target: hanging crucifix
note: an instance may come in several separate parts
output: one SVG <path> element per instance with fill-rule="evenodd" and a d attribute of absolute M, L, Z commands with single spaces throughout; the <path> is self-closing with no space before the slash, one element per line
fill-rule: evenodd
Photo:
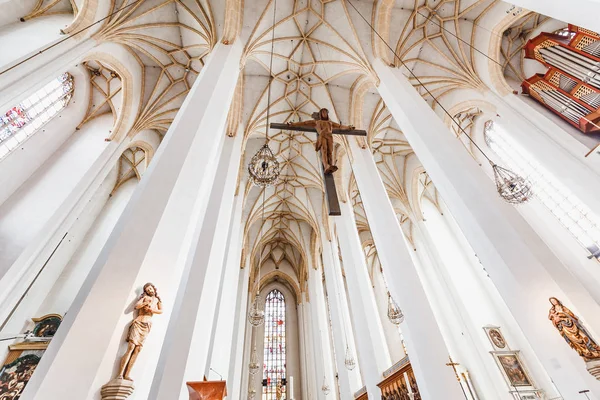
<path fill-rule="evenodd" d="M 301 122 L 283 124 L 271 123 L 269 128 L 294 131 L 311 132 L 316 132 L 318 136 L 315 143 L 315 151 L 321 151 L 326 195 L 327 199 L 330 216 L 340 216 L 341 212 L 334 179 L 332 174 L 339 168 L 334 163 L 333 152 L 334 148 L 333 143 L 333 134 L 351 135 L 358 136 L 365 136 L 368 134 L 363 130 L 355 130 L 353 126 L 347 126 L 332 122 L 329 118 L 329 113 L 326 108 L 322 108 L 318 113 L 312 113 L 313 120 Z"/>

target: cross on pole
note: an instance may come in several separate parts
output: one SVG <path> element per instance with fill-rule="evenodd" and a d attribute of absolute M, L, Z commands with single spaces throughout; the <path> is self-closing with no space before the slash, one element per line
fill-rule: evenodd
<path fill-rule="evenodd" d="M 464 389 L 463 385 L 462 385 L 460 377 L 456 367 L 460 365 L 460 364 L 453 361 L 450 355 L 449 358 L 450 363 L 446 363 L 446 366 L 448 366 L 452 367 L 453 370 L 461 388 L 461 389 L 463 392 L 464 397 L 468 400 L 468 398 Z"/>
<path fill-rule="evenodd" d="M 324 110 L 327 117 L 327 109 L 322 109 L 319 113 L 315 113 L 315 120 L 309 121 L 303 123 L 289 124 L 271 123 L 269 128 L 283 130 L 305 132 L 312 132 L 318 134 L 317 143 L 317 149 L 321 150 L 324 162 L 332 164 L 332 134 L 348 135 L 355 136 L 367 136 L 367 132 L 363 130 L 357 130 L 352 127 L 345 128 L 337 123 L 333 123 L 328 120 L 324 120 L 321 116 Z M 323 165 L 322 169 L 326 196 L 330 216 L 337 216 L 341 215 L 341 211 L 337 194 L 337 191 L 333 175 L 337 167 L 332 165 Z"/>

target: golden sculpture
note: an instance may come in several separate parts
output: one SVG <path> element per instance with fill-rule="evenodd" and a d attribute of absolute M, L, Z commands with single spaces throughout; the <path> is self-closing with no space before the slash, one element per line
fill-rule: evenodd
<path fill-rule="evenodd" d="M 345 130 L 353 130 L 354 126 L 347 126 L 332 122 L 329 118 L 329 114 L 327 108 L 322 108 L 319 112 L 312 115 L 314 119 L 308 121 L 293 123 L 289 122 L 287 126 L 308 127 L 313 127 L 317 130 L 318 136 L 315 145 L 315 150 L 317 151 L 321 150 L 322 160 L 326 175 L 337 171 L 338 167 L 334 165 L 333 154 L 334 147 L 333 144 L 333 129 L 335 128 Z"/>
<path fill-rule="evenodd" d="M 151 319 L 154 314 L 162 314 L 162 303 L 160 298 L 157 293 L 156 287 L 151 282 L 144 285 L 142 294 L 135 306 L 135 310 L 138 310 L 138 315 L 132 322 L 130 326 L 127 338 L 128 346 L 127 350 L 121 360 L 120 367 L 117 379 L 123 379 L 131 381 L 130 374 L 131 370 L 137 359 L 139 353 L 151 329 L 152 324 Z"/>
<path fill-rule="evenodd" d="M 281 400 L 282 398 L 283 393 L 283 389 L 281 380 L 279 380 L 276 387 L 276 398 L 277 400 Z"/>
<path fill-rule="evenodd" d="M 556 298 L 552 297 L 549 300 L 552 305 L 549 314 L 549 319 L 561 334 L 570 347 L 574 349 L 586 361 L 596 360 L 600 359 L 600 348 L 576 316 Z"/>

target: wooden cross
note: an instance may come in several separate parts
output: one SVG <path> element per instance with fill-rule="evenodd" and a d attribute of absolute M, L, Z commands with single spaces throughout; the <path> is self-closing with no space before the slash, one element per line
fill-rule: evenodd
<path fill-rule="evenodd" d="M 333 174 L 324 173 L 325 169 L 322 168 L 324 179 L 327 202 L 330 216 L 341 216 L 341 211 L 334 179 Z M 316 128 L 304 126 L 290 126 L 287 124 L 271 123 L 269 128 L 292 131 L 309 132 L 317 133 Z M 333 134 L 356 136 L 367 136 L 367 132 L 363 130 L 353 130 L 333 129 Z"/>

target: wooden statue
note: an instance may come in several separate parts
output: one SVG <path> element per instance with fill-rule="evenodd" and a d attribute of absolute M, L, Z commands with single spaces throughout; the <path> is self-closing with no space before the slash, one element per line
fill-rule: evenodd
<path fill-rule="evenodd" d="M 131 323 L 127 337 L 128 347 L 126 352 L 121 359 L 120 367 L 117 379 L 123 379 L 131 381 L 130 374 L 131 370 L 137 359 L 139 353 L 151 329 L 152 324 L 151 319 L 154 314 L 162 314 L 162 303 L 160 297 L 158 296 L 156 287 L 151 282 L 144 285 L 142 294 L 135 306 L 135 310 L 139 311 L 137 316 Z"/>
<path fill-rule="evenodd" d="M 277 400 L 281 400 L 283 395 L 283 389 L 281 380 L 279 380 L 276 387 L 276 398 Z"/>
<path fill-rule="evenodd" d="M 600 348 L 576 316 L 556 298 L 552 297 L 549 300 L 552 305 L 548 318 L 553 324 L 568 344 L 572 348 L 586 361 L 596 360 L 600 359 Z"/>
<path fill-rule="evenodd" d="M 308 127 L 315 128 L 318 134 L 314 149 L 317 151 L 321 150 L 322 161 L 325 169 L 325 174 L 331 174 L 339 169 L 334 165 L 333 154 L 334 147 L 333 144 L 333 134 L 334 129 L 351 131 L 354 130 L 354 126 L 347 126 L 332 122 L 329 118 L 329 113 L 326 108 L 322 108 L 319 112 L 312 115 L 314 119 L 308 121 L 293 123 L 289 122 L 287 126 L 294 127 Z"/>

